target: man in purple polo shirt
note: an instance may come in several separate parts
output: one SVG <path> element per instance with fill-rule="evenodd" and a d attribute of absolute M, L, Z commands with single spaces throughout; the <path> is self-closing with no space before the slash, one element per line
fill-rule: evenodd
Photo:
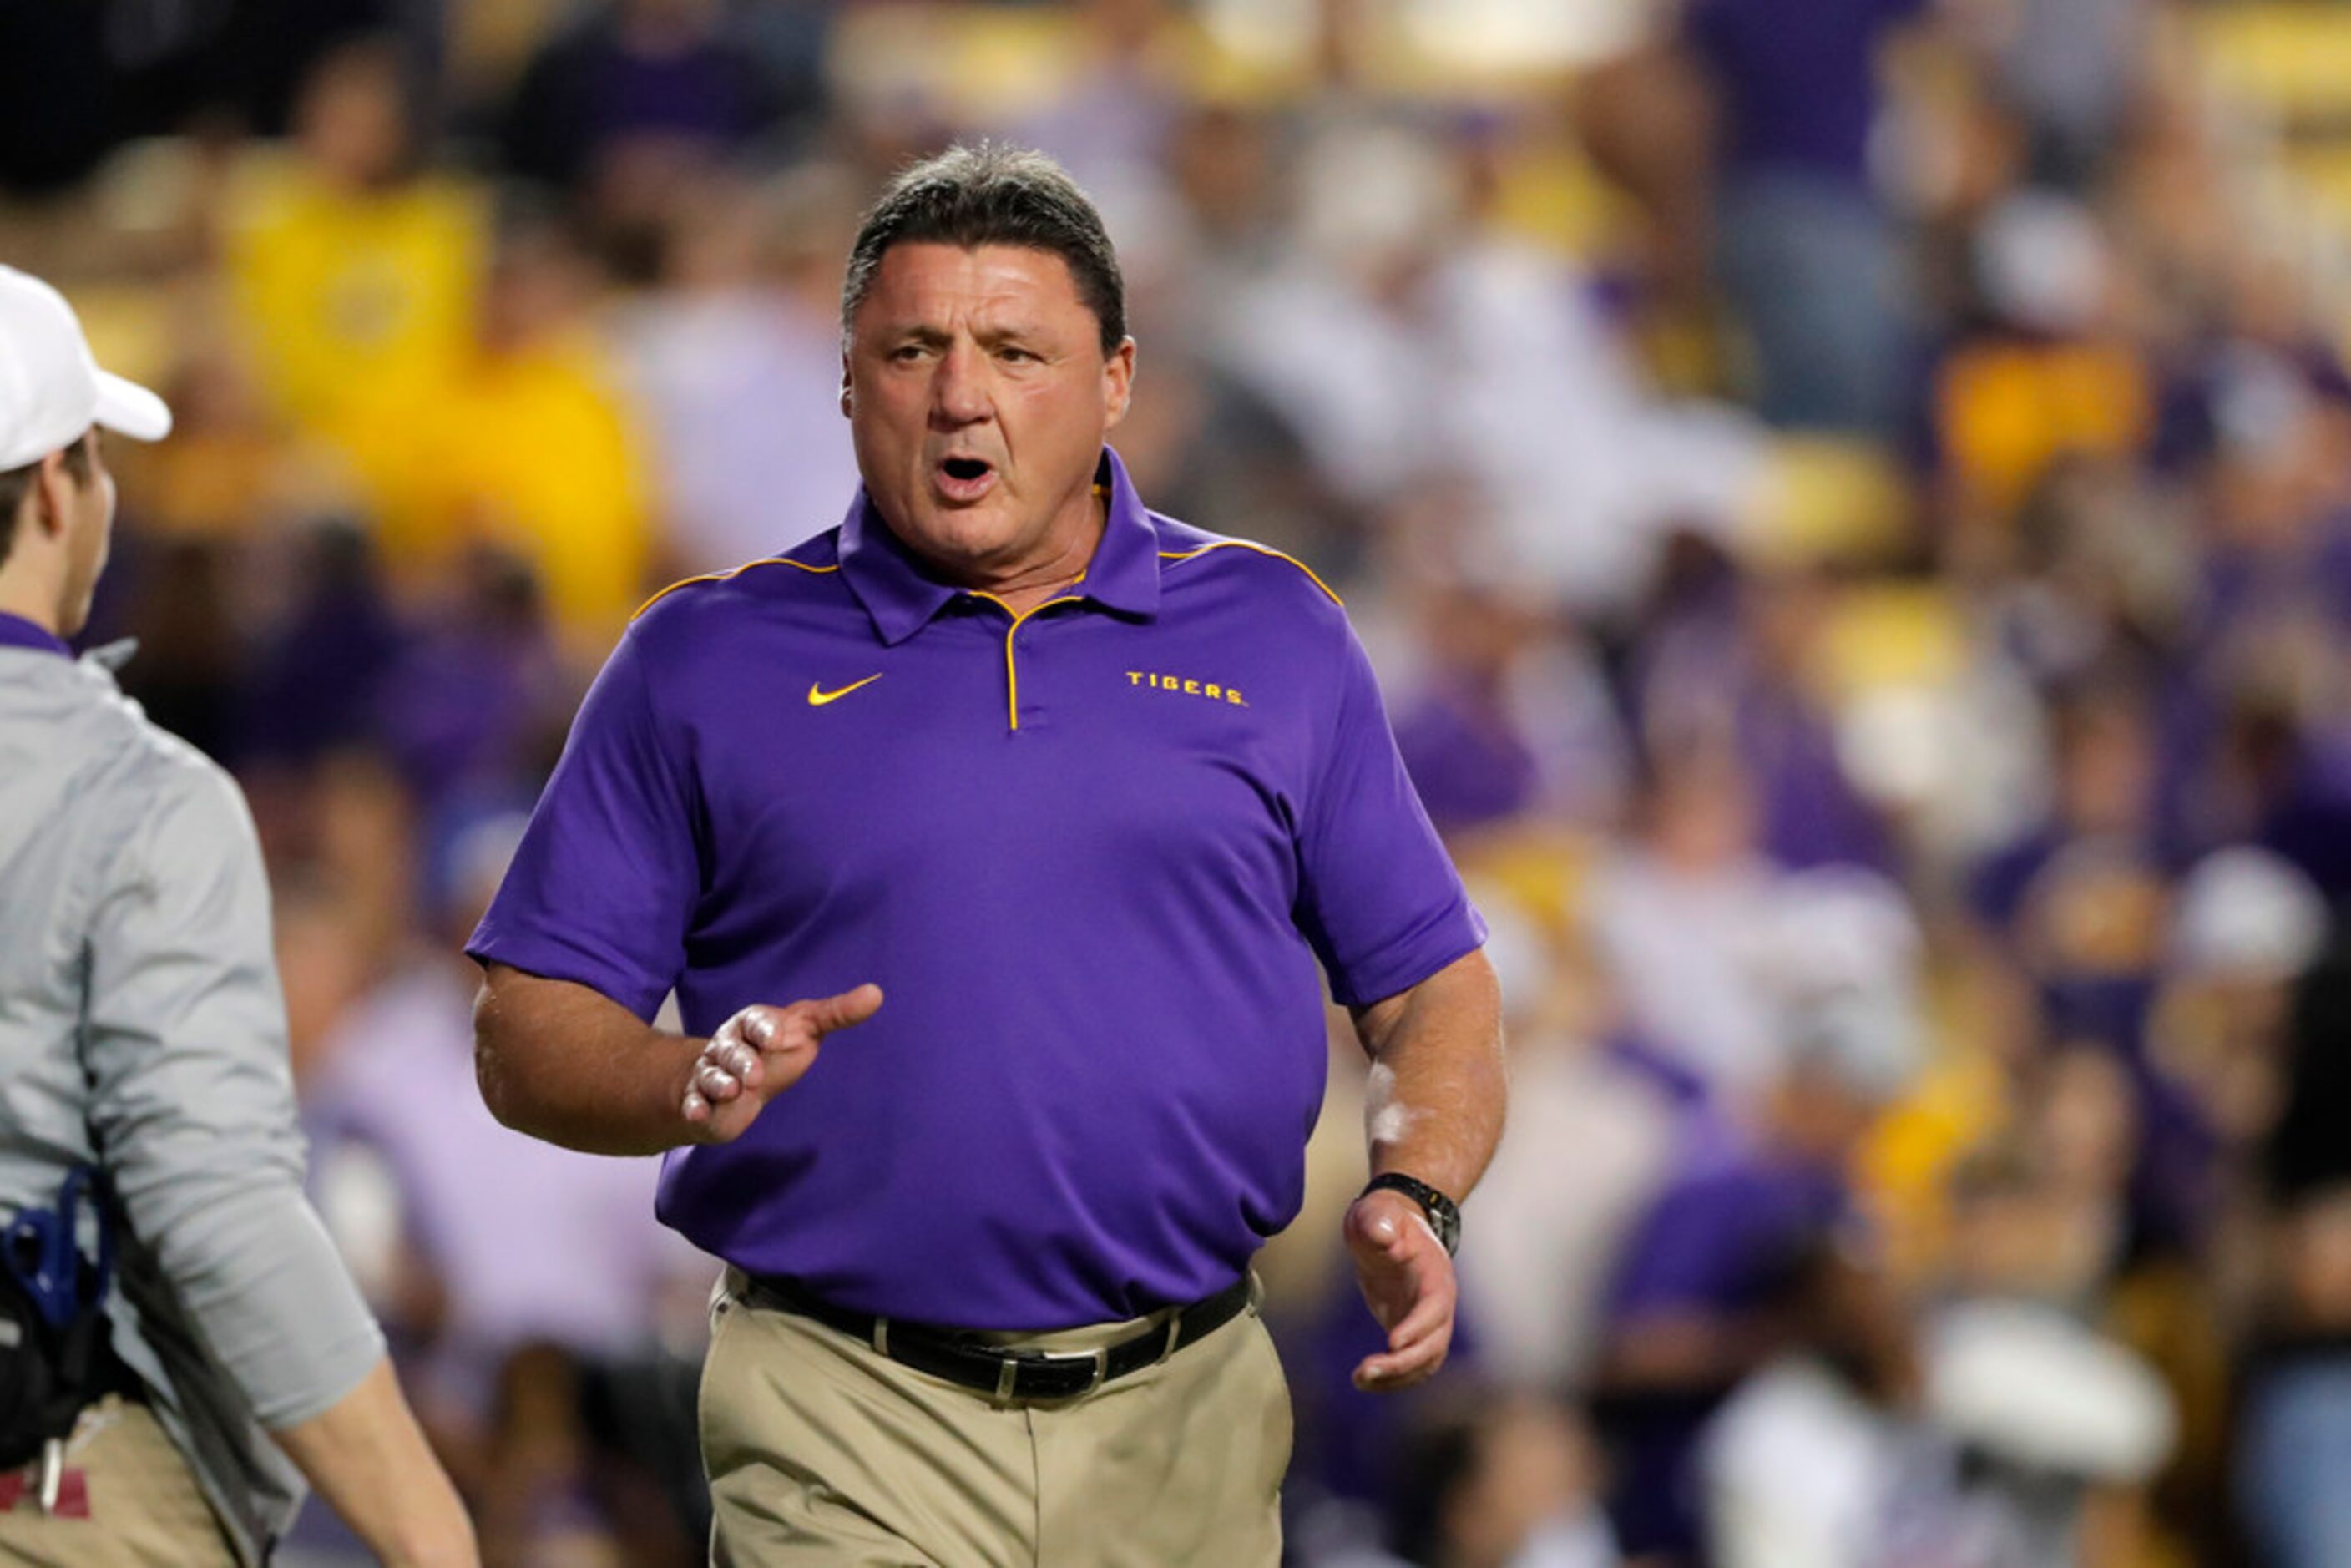
<path fill-rule="evenodd" d="M 476 1019 L 483 1092 L 504 1122 L 573 1147 L 622 1154 L 669 1149 L 661 1215 L 727 1264 L 704 1385 L 703 1444 L 716 1505 L 715 1559 L 740 1563 L 1272 1563 L 1290 1421 L 1277 1360 L 1255 1313 L 1249 1260 L 1296 1213 L 1325 1063 L 1318 961 L 1373 1057 L 1369 1186 L 1346 1217 L 1346 1241 L 1388 1345 L 1356 1369 L 1364 1388 L 1403 1388 L 1438 1368 L 1452 1332 L 1456 1212 L 1499 1136 L 1503 1094 L 1496 991 L 1479 924 L 1403 773 L 1368 666 L 1336 599 L 1296 561 L 1146 511 L 1104 438 L 1126 412 L 1134 363 L 1116 261 L 1091 203 L 1048 159 L 988 147 L 954 150 L 900 176 L 863 224 L 843 286 L 843 400 L 864 485 L 840 527 L 786 555 L 664 593 L 636 619 L 589 696 L 504 887 L 470 946 L 488 972 Z M 647 1024 L 674 989 L 687 1033 Z"/>

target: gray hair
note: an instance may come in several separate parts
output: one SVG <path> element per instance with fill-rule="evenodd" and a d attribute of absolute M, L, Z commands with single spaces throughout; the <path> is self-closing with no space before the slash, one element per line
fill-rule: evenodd
<path fill-rule="evenodd" d="M 841 296 L 841 329 L 846 337 L 887 250 L 899 244 L 937 243 L 967 249 L 994 245 L 1033 249 L 1059 256 L 1068 267 L 1081 298 L 1098 319 L 1102 352 L 1112 354 L 1126 336 L 1123 280 L 1098 209 L 1063 169 L 1045 153 L 989 141 L 956 145 L 900 172 L 864 218 L 848 260 Z"/>

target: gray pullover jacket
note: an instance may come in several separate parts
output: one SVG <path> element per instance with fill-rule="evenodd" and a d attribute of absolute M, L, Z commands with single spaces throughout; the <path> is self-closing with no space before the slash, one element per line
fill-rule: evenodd
<path fill-rule="evenodd" d="M 241 792 L 218 766 L 148 723 L 96 656 L 76 663 L 48 652 L 0 645 L 0 1213 L 52 1202 L 69 1167 L 99 1163 L 118 1194 L 119 1272 L 110 1304 L 114 1348 L 146 1385 L 154 1411 L 185 1454 L 247 1563 L 259 1563 L 304 1497 L 302 1479 L 266 1434 L 318 1416 L 356 1386 L 384 1352 L 383 1338 L 303 1193 L 305 1148 L 296 1123 L 283 1004 L 274 968 L 269 897 L 256 835 Z"/>

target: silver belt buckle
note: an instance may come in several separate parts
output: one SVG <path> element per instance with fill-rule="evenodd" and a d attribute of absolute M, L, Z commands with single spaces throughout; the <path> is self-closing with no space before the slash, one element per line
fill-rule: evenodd
<path fill-rule="evenodd" d="M 1085 1386 L 1073 1394 L 1060 1397 L 1077 1398 L 1090 1395 L 1102 1387 L 1107 1379 L 1109 1347 L 1101 1347 L 1090 1352 L 1078 1354 L 1037 1354 L 1023 1357 L 1008 1356 L 1000 1364 L 996 1396 L 999 1403 L 1008 1403 L 1012 1398 L 1019 1367 L 1024 1363 L 1044 1368 L 1061 1369 L 1081 1363 L 1091 1364 L 1091 1375 Z"/>

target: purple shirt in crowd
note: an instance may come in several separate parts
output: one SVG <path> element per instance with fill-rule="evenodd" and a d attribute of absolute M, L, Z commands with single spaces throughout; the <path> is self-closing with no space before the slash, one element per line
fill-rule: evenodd
<path fill-rule="evenodd" d="M 1687 1113 L 1674 1168 L 1650 1209 L 1625 1243 L 1604 1301 L 1608 1321 L 1615 1331 L 1668 1319 L 1708 1319 L 1723 1326 L 1789 1304 L 1813 1256 L 1856 1226 L 1852 1200 L 1840 1174 L 1760 1146 L 1710 1108 Z M 1614 1399 L 1600 1414 L 1614 1462 L 1608 1511 L 1625 1554 L 1684 1556 L 1697 1553 L 1702 1536 L 1694 1465 L 1702 1433 L 1734 1385 L 1728 1382 Z"/>
<path fill-rule="evenodd" d="M 1689 41 L 1712 74 L 1722 98 L 1724 157 L 1735 169 L 1802 172 L 1861 183 L 1867 182 L 1867 142 L 1878 103 L 1875 55 L 1886 29 L 1925 10 L 1925 0 L 1692 0 L 1686 21 Z"/>
<path fill-rule="evenodd" d="M 842 525 L 780 558 L 666 594 L 634 622 L 585 702 L 505 884 L 468 948 L 478 958 L 590 986 L 648 1019 L 674 986 L 688 1032 L 707 1035 L 739 1007 L 831 995 L 874 980 L 888 998 L 875 1019 L 829 1042 L 818 1064 L 731 1145 L 674 1152 L 662 1182 L 660 1215 L 702 1247 L 751 1271 L 790 1277 L 837 1306 L 974 1328 L 1042 1330 L 1119 1319 L 1220 1290 L 1296 1212 L 1326 1064 L 1318 957 L 1340 1002 L 1364 1004 L 1403 991 L 1478 946 L 1484 933 L 1403 771 L 1368 664 L 1335 598 L 1290 559 L 1149 513 L 1107 453 L 1108 526 L 1082 583 L 1026 615 L 927 576 L 861 496 Z"/>

